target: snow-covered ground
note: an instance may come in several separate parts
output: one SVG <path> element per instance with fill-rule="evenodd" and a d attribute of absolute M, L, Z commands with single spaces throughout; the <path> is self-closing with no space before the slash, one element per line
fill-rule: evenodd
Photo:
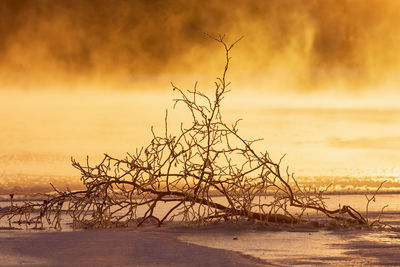
<path fill-rule="evenodd" d="M 261 266 L 265 263 L 260 260 L 251 258 L 232 251 L 210 248 L 179 241 L 176 234 L 157 230 L 117 229 L 119 230 L 92 230 L 65 232 L 0 232 L 0 266 L 94 266 L 98 267 L 105 266 Z"/>
<path fill-rule="evenodd" d="M 392 266 L 400 263 L 400 234 L 395 232 L 375 232 L 355 230 L 341 230 L 331 231 L 312 229 L 311 227 L 295 228 L 288 226 L 280 229 L 274 228 L 265 228 L 247 223 L 238 224 L 222 224 L 199 227 L 173 224 L 160 227 L 149 225 L 140 228 L 89 230 L 57 232 L 53 231 L 10 231 L 4 230 L 0 231 L 0 266 L 188 266 L 246 266 L 339 265 L 343 266 L 378 265 L 384 264 Z"/>

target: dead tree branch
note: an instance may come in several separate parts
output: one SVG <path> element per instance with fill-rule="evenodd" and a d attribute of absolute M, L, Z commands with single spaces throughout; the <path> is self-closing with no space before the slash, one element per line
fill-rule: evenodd
<path fill-rule="evenodd" d="M 149 145 L 127 154 L 125 158 L 119 159 L 106 154 L 100 164 L 92 165 L 88 161 L 83 164 L 72 159 L 72 166 L 80 172 L 85 190 L 61 192 L 55 189 L 56 193 L 48 196 L 44 203 L 26 203 L 22 206 L 13 208 L 0 216 L 6 217 L 10 220 L 28 221 L 38 227 L 48 224 L 58 229 L 61 227 L 62 212 L 72 217 L 74 227 L 88 226 L 106 228 L 135 224 L 139 226 L 151 219 L 160 225 L 169 220 L 201 224 L 213 221 L 235 221 L 242 218 L 264 222 L 297 223 L 303 221 L 302 216 L 306 210 L 314 210 L 320 212 L 333 219 L 368 226 L 368 220 L 352 207 L 345 205 L 338 209 L 331 210 L 326 207 L 322 191 L 302 189 L 290 173 L 281 169 L 281 160 L 274 162 L 267 151 L 259 152 L 254 149 L 254 144 L 258 139 L 249 140 L 242 137 L 238 131 L 238 121 L 230 125 L 223 121 L 220 108 L 228 91 L 227 75 L 230 64 L 230 51 L 243 37 L 230 44 L 225 41 L 225 36 L 216 36 L 206 35 L 221 45 L 225 53 L 225 62 L 221 76 L 215 81 L 214 96 L 209 96 L 199 91 L 195 83 L 193 90 L 184 90 L 172 84 L 173 90 L 178 92 L 178 96 L 174 101 L 176 105 L 184 105 L 192 119 L 188 125 L 182 124 L 178 134 L 171 134 L 168 130 L 168 112 L 165 117 L 165 135 L 158 135 L 152 130 L 153 138 Z"/>

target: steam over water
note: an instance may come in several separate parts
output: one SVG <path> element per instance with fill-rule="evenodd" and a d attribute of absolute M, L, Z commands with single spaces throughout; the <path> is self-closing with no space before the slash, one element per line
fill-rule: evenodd
<path fill-rule="evenodd" d="M 94 164 L 106 153 L 119 157 L 143 145 L 147 145 L 151 138 L 150 127 L 154 126 L 156 132 L 163 133 L 165 108 L 169 108 L 169 124 L 172 131 L 176 130 L 181 120 L 188 122 L 183 109 L 171 110 L 173 94 L 153 93 L 112 93 L 106 92 L 92 93 L 46 93 L 2 93 L 0 111 L 1 130 L 0 135 L 0 182 L 1 194 L 6 194 L 10 191 L 25 193 L 31 191 L 44 191 L 49 189 L 49 181 L 60 187 L 68 185 L 74 188 L 79 184 L 79 172 L 70 166 L 70 156 L 85 161 L 88 154 Z M 232 93 L 227 96 L 224 111 L 226 122 L 233 122 L 238 118 L 244 118 L 240 125 L 240 133 L 245 137 L 265 139 L 257 144 L 256 149 L 269 151 L 273 159 L 277 160 L 286 153 L 284 165 L 289 165 L 291 170 L 306 183 L 319 184 L 334 183 L 333 190 L 361 190 L 377 186 L 383 178 L 387 180 L 386 189 L 400 189 L 400 152 L 400 109 L 352 108 L 346 107 L 312 108 L 272 105 L 269 100 Z"/>
<path fill-rule="evenodd" d="M 224 50 L 218 43 L 205 37 L 203 31 L 213 35 L 224 34 L 227 44 L 245 36 L 230 52 L 231 58 L 227 79 L 232 83 L 232 91 L 224 101 L 224 117 L 228 123 L 243 117 L 240 133 L 247 138 L 265 138 L 256 145 L 259 150 L 268 150 L 275 161 L 286 153 L 285 162 L 306 185 L 333 183 L 333 191 L 363 190 L 376 187 L 384 179 L 388 180 L 384 188 L 397 190 L 400 171 L 400 107 L 399 103 L 400 29 L 400 0 L 353 0 L 207 1 L 181 0 L 150 1 L 140 0 L 90 1 L 60 0 L 56 1 L 2 0 L 0 4 L 0 139 L 0 194 L 47 190 L 49 182 L 62 187 L 66 184 L 72 188 L 79 184 L 79 173 L 70 167 L 70 156 L 83 161 L 88 154 L 94 163 L 106 152 L 117 157 L 149 143 L 151 124 L 162 133 L 165 109 L 172 106 L 168 82 L 173 81 L 179 86 L 191 88 L 194 81 L 198 81 L 200 89 L 213 96 L 213 81 L 220 75 L 224 65 Z M 170 113 L 170 130 L 179 129 L 179 121 L 188 119 L 182 109 Z"/>

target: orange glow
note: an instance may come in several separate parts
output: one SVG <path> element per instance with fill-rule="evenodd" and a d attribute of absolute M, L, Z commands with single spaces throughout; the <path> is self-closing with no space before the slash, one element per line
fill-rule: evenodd
<path fill-rule="evenodd" d="M 15 177 L 49 177 L 39 183 L 46 183 L 56 177 L 64 177 L 59 181 L 79 181 L 76 173 L 69 165 L 69 157 L 101 156 L 103 152 L 122 154 L 145 144 L 149 139 L 150 125 L 162 130 L 165 108 L 171 109 L 173 96 L 169 81 L 190 89 L 197 80 L 200 90 L 211 93 L 215 76 L 220 75 L 224 55 L 216 43 L 204 37 L 203 30 L 212 34 L 225 33 L 230 41 L 244 34 L 244 38 L 232 51 L 232 59 L 228 77 L 232 84 L 225 105 L 226 118 L 232 120 L 243 117 L 242 130 L 247 136 L 266 139 L 259 144 L 259 149 L 269 149 L 276 159 L 287 152 L 287 162 L 297 174 L 305 176 L 367 176 L 392 177 L 397 184 L 400 173 L 400 137 L 400 79 L 398 74 L 400 60 L 400 0 L 288 0 L 254 1 L 122 1 L 23 1 L 5 0 L 0 2 L 0 121 L 0 184 L 4 189 L 19 185 Z M 175 123 L 183 118 L 179 109 L 169 115 Z"/>
<path fill-rule="evenodd" d="M 87 87 L 139 90 L 145 87 L 149 90 L 163 88 L 169 79 L 190 81 L 214 78 L 220 67 L 222 56 L 218 47 L 203 36 L 200 31 L 215 33 L 227 33 L 231 39 L 244 35 L 245 39 L 235 51 L 231 74 L 231 78 L 237 88 L 245 87 L 253 90 L 272 91 L 300 90 L 305 91 L 326 90 L 365 91 L 378 86 L 392 89 L 399 85 L 397 71 L 400 66 L 399 38 L 400 34 L 399 1 L 393 0 L 370 1 L 358 0 L 302 0 L 284 1 L 219 1 L 206 4 L 195 1 L 163 1 L 159 3 L 118 1 L 111 3 L 98 4 L 94 2 L 72 4 L 68 1 L 48 1 L 44 4 L 37 4 L 33 1 L 2 1 L 2 15 L 0 19 L 1 50 L 0 77 L 3 86 L 33 89 L 44 88 L 52 90 L 56 87 L 73 88 Z"/>

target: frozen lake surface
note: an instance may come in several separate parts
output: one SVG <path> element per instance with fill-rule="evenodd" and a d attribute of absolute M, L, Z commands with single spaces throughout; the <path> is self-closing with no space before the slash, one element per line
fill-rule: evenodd
<path fill-rule="evenodd" d="M 316 228 L 310 224 L 302 225 L 275 225 L 265 226 L 247 221 L 240 221 L 236 223 L 227 223 L 211 224 L 203 226 L 183 225 L 177 222 L 172 222 L 160 227 L 150 225 L 129 228 L 97 230 L 73 230 L 66 223 L 62 232 L 51 230 L 0 230 L 0 243 L 3 249 L 0 253 L 0 260 L 12 266 L 23 264 L 30 266 L 68 266 L 68 264 L 89 264 L 89 262 L 98 266 L 123 265 L 131 262 L 126 266 L 183 266 L 189 263 L 194 266 L 202 266 L 212 264 L 212 266 L 258 266 L 271 265 L 286 266 L 297 265 L 301 266 L 316 265 L 352 265 L 385 264 L 394 265 L 400 258 L 400 233 L 395 231 L 380 231 L 345 229 L 328 230 L 324 228 Z M 371 208 L 372 214 L 376 216 L 382 205 L 390 204 L 383 217 L 385 221 L 397 228 L 400 224 L 400 197 L 396 194 L 382 194 L 377 196 L 377 200 Z M 328 202 L 330 206 L 349 203 L 362 212 L 365 207 L 365 197 L 361 195 L 330 195 Z M 5 206 L 9 203 L 2 201 L 0 205 Z M 104 252 L 110 257 L 105 257 Z"/>
<path fill-rule="evenodd" d="M 392 266 L 397 265 L 400 260 L 399 232 L 373 232 L 356 230 L 328 231 L 309 229 L 285 229 L 270 231 L 266 229 L 256 229 L 250 225 L 244 223 L 235 225 L 212 225 L 204 227 L 196 227 L 173 225 L 167 225 L 160 228 L 153 226 L 145 226 L 141 228 L 90 230 L 61 232 L 49 231 L 0 231 L 0 260 L 4 266 L 160 266 L 292 266 L 328 265 L 337 266 L 387 265 Z"/>

